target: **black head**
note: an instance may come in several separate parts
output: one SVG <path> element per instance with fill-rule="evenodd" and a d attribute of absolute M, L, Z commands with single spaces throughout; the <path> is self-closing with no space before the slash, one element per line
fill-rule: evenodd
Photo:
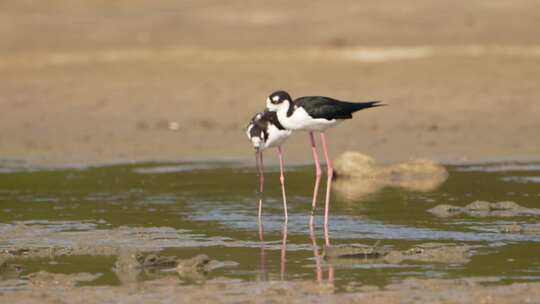
<path fill-rule="evenodd" d="M 279 90 L 281 91 L 276 91 L 269 95 L 267 102 L 269 102 L 275 105 L 277 105 L 282 103 L 288 100 L 289 101 L 291 101 L 291 98 L 289 94 L 285 91 Z"/>
<path fill-rule="evenodd" d="M 261 112 L 254 115 L 247 128 L 246 132 L 247 136 L 252 143 L 254 148 L 257 150 L 264 148 L 264 144 L 268 138 L 268 121 L 264 119 L 264 112 Z"/>

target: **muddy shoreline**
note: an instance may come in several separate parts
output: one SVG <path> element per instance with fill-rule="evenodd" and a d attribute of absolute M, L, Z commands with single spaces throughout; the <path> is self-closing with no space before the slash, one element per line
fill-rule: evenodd
<path fill-rule="evenodd" d="M 237 302 L 248 303 L 318 303 L 322 300 L 335 303 L 356 303 L 360 301 L 368 301 L 372 303 L 415 303 L 419 302 L 442 303 L 533 303 L 540 294 L 540 283 L 518 283 L 502 286 L 484 286 L 481 279 L 440 280 L 442 279 L 424 280 L 408 279 L 401 283 L 389 285 L 383 290 L 370 286 L 351 286 L 351 292 L 334 294 L 331 284 L 319 284 L 309 281 L 295 281 L 289 282 L 273 281 L 253 283 L 233 281 L 225 279 L 216 279 L 197 286 L 180 286 L 175 279 L 167 278 L 141 283 L 134 283 L 119 287 L 76 287 L 74 283 L 90 279 L 92 275 L 84 274 L 64 275 L 41 273 L 32 278 L 32 283 L 27 290 L 0 292 L 0 301 L 8 303 L 20 302 L 29 303 L 92 303 L 115 302 L 121 299 L 122 303 L 163 303 L 173 298 L 186 302 L 203 301 L 207 303 L 233 303 Z"/>
<path fill-rule="evenodd" d="M 203 300 L 208 303 L 226 303 L 237 302 L 258 303 L 262 302 L 313 303 L 323 300 L 335 303 L 351 303 L 361 300 L 368 300 L 372 303 L 412 303 L 420 301 L 428 301 L 432 303 L 507 303 L 526 302 L 534 298 L 540 288 L 539 282 L 505 284 L 499 277 L 462 277 L 458 279 L 421 279 L 404 277 L 397 281 L 380 286 L 351 282 L 344 286 L 336 286 L 330 272 L 355 265 L 371 265 L 375 268 L 410 263 L 428 263 L 444 264 L 450 267 L 469 263 L 484 246 L 449 243 L 423 243 L 404 250 L 394 249 L 385 245 L 336 245 L 324 248 L 313 247 L 314 252 L 321 250 L 322 277 L 311 280 L 276 280 L 268 278 L 261 281 L 241 280 L 220 276 L 207 276 L 218 269 L 239 267 L 237 262 L 213 260 L 203 253 L 187 258 L 179 258 L 173 255 L 162 255 L 160 251 L 172 247 L 195 247 L 200 249 L 201 241 L 183 231 L 166 228 L 136 228 L 122 227 L 105 230 L 75 231 L 62 231 L 44 226 L 18 224 L 1 226 L 2 236 L 0 243 L 4 247 L 0 252 L 0 302 L 55 303 L 64 301 L 70 303 L 96 303 L 113 301 L 121 297 L 123 303 L 139 303 L 149 301 L 160 303 L 172 297 L 181 297 L 183 301 Z M 85 287 L 101 277 L 102 273 L 79 272 L 67 274 L 50 272 L 42 270 L 25 274 L 26 262 L 45 259 L 53 262 L 68 256 L 115 256 L 115 261 L 111 268 L 119 280 L 118 286 L 102 285 Z M 269 243 L 263 246 L 268 250 L 283 250 L 284 243 Z M 250 246 L 245 242 L 236 245 L 231 241 L 223 240 L 225 246 Z M 219 246 L 220 240 L 213 238 L 211 246 Z M 311 251 L 309 247 L 297 247 L 296 250 Z M 259 247 L 265 242 L 253 242 L 252 246 Z M 37 238 L 45 240 L 41 245 Z"/>

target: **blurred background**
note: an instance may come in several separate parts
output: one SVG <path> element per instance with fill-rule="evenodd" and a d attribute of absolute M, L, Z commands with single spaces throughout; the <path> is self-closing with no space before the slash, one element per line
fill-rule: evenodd
<path fill-rule="evenodd" d="M 505 158 L 531 158 L 539 155 L 540 95 L 540 2 L 532 0 L 433 1 L 429 0 L 388 1 L 130 1 L 39 1 L 0 1 L 0 158 L 43 164 L 147 160 L 252 159 L 253 151 L 244 134 L 244 127 L 255 112 L 263 109 L 266 96 L 275 90 L 285 89 L 294 97 L 309 95 L 325 95 L 352 101 L 382 100 L 391 106 L 358 113 L 354 119 L 328 132 L 333 155 L 348 150 L 359 150 L 384 161 L 426 157 L 449 162 Z M 300 132 L 284 148 L 287 161 L 310 161 L 308 137 Z"/>

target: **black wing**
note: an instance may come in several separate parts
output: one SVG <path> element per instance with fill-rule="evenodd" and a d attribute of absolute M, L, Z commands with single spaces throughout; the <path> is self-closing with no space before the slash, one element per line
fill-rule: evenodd
<path fill-rule="evenodd" d="M 306 97 L 301 97 L 295 100 L 294 101 L 295 106 L 304 108 L 309 115 L 314 118 L 321 118 L 330 120 L 333 119 L 348 119 L 352 118 L 352 113 L 364 109 L 378 106 L 382 106 L 379 101 L 361 102 L 350 102 L 342 101 L 327 97 L 319 96 L 308 96 Z"/>
<path fill-rule="evenodd" d="M 274 125 L 280 130 L 285 130 L 285 129 L 280 122 L 275 111 L 271 111 L 265 110 L 262 114 L 261 120 L 263 120 L 270 123 Z"/>

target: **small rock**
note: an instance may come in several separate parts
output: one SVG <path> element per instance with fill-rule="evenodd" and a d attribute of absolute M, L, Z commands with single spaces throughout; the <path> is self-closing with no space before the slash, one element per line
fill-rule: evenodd
<path fill-rule="evenodd" d="M 329 246 L 325 247 L 323 254 L 324 258 L 352 258 L 375 259 L 380 258 L 387 254 L 389 250 L 383 247 L 372 246 L 361 244 L 351 245 Z"/>
<path fill-rule="evenodd" d="M 141 264 L 142 267 L 155 267 L 172 268 L 176 267 L 178 263 L 178 259 L 176 257 L 168 256 L 160 256 L 156 254 L 150 254 L 145 257 L 144 258 Z"/>
<path fill-rule="evenodd" d="M 475 201 L 462 208 L 455 206 L 442 204 L 428 210 L 428 211 L 440 217 L 447 217 L 464 213 L 470 216 L 479 217 L 486 217 L 490 216 L 495 217 L 509 217 L 527 215 L 540 215 L 540 209 L 528 208 L 523 207 L 516 203 L 511 201 L 496 202 L 492 203 L 484 201 Z"/>
<path fill-rule="evenodd" d="M 190 259 L 182 260 L 178 260 L 177 271 L 181 272 L 190 271 L 194 271 L 201 272 L 205 270 L 207 265 L 211 262 L 211 259 L 205 254 L 200 254 Z"/>
<path fill-rule="evenodd" d="M 485 201 L 475 201 L 465 206 L 465 210 L 466 209 L 473 211 L 489 211 L 491 207 L 489 206 L 491 205 L 489 202 Z"/>
<path fill-rule="evenodd" d="M 169 123 L 168 121 L 168 129 L 171 131 L 178 131 L 180 128 L 180 126 L 178 122 L 174 121 L 170 121 Z"/>
<path fill-rule="evenodd" d="M 405 261 L 412 261 L 433 263 L 464 264 L 470 260 L 469 255 L 471 247 L 466 245 L 460 245 L 445 243 L 423 243 L 406 250 L 391 250 L 386 247 L 381 247 L 362 245 L 357 245 L 331 246 L 325 248 L 324 256 L 327 260 L 329 258 L 336 259 L 331 262 L 340 264 L 343 260 L 345 264 L 374 263 L 399 264 Z"/>
<path fill-rule="evenodd" d="M 428 212 L 440 217 L 448 217 L 459 214 L 463 211 L 463 208 L 456 206 L 444 204 L 440 204 L 428 210 Z"/>
<path fill-rule="evenodd" d="M 523 207 L 514 202 L 510 201 L 504 201 L 500 202 L 496 202 L 491 204 L 490 207 L 491 210 L 516 210 L 523 209 Z"/>
<path fill-rule="evenodd" d="M 503 225 L 499 226 L 499 232 L 508 233 L 519 233 L 523 231 L 523 227 L 521 225 L 517 224 L 513 223 L 515 224 L 507 225 Z"/>
<path fill-rule="evenodd" d="M 394 264 L 398 264 L 405 260 L 424 262 L 432 262 L 454 264 L 463 264 L 469 262 L 469 253 L 470 247 L 465 245 L 439 244 L 429 243 L 431 244 L 421 244 L 419 245 L 404 251 L 393 251 L 384 259 L 388 262 Z"/>
<path fill-rule="evenodd" d="M 513 223 L 515 224 L 507 225 L 502 225 L 498 227 L 498 231 L 502 233 L 514 233 L 533 234 L 540 234 L 540 226 L 538 225 L 519 225 L 521 224 Z"/>
<path fill-rule="evenodd" d="M 212 261 L 206 254 L 200 254 L 192 258 L 184 260 L 179 260 L 176 270 L 179 276 L 185 279 L 201 281 L 204 280 L 207 273 L 210 269 L 210 265 Z"/>

